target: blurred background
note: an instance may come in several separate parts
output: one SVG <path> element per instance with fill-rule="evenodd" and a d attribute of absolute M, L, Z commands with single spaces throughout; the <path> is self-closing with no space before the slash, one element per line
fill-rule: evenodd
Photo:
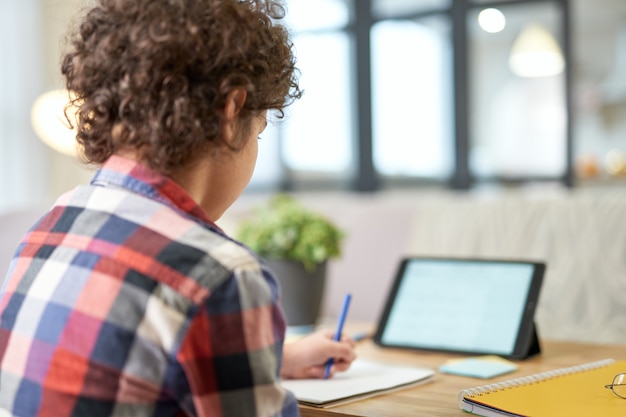
<path fill-rule="evenodd" d="M 262 138 L 256 172 L 243 197 L 218 222 L 230 234 L 255 203 L 280 189 L 296 193 L 306 204 L 331 216 L 347 234 L 341 258 L 330 263 L 322 315 L 334 318 L 346 291 L 354 294 L 351 318 L 372 321 L 377 317 L 401 256 L 408 254 L 472 257 L 524 258 L 546 261 L 549 265 L 536 318 L 543 335 L 553 338 L 624 342 L 626 305 L 625 268 L 626 224 L 626 0 L 287 0 L 288 26 L 293 35 L 305 96 L 288 109 L 282 121 L 273 116 Z M 5 269 L 22 234 L 61 193 L 89 180 L 93 172 L 72 157 L 72 133 L 58 121 L 62 105 L 46 94 L 63 88 L 59 64 L 67 30 L 88 0 L 0 0 L 0 186 L 0 269 Z"/>
<path fill-rule="evenodd" d="M 263 134 L 257 170 L 247 193 L 277 190 L 327 190 L 376 192 L 381 190 L 431 187 L 458 190 L 543 183 L 565 188 L 613 184 L 621 186 L 626 169 L 626 1 L 620 0 L 287 0 L 288 25 L 293 35 L 305 96 L 288 109 L 285 120 L 272 119 L 269 129 Z M 86 3 L 80 0 L 3 0 L 0 4 L 1 53 L 0 98 L 0 211 L 52 202 L 61 193 L 90 178 L 92 172 L 74 159 L 45 145 L 36 133 L 30 118 L 34 102 L 41 94 L 63 87 L 59 63 L 67 29 Z M 44 130 L 50 130 L 53 122 L 44 122 Z"/>

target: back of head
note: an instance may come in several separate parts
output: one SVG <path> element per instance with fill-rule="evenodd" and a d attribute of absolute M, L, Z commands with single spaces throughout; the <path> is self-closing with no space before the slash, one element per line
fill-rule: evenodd
<path fill-rule="evenodd" d="M 200 149 L 205 149 L 218 139 L 223 108 L 227 94 L 235 88 L 245 88 L 248 96 L 241 114 L 245 117 L 269 109 L 280 110 L 300 96 L 296 77 L 295 60 L 286 29 L 275 23 L 284 16 L 283 6 L 272 0 L 99 0 L 98 4 L 86 13 L 63 58 L 62 71 L 66 78 L 66 87 L 76 95 L 74 103 L 78 108 L 78 140 L 84 149 L 84 155 L 88 162 L 100 164 L 116 151 L 130 150 L 149 166 L 165 174 L 186 164 Z"/>

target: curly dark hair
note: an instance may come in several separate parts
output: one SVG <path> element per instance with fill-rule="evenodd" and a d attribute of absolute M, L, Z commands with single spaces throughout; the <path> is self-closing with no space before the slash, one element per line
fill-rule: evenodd
<path fill-rule="evenodd" d="M 77 140 L 82 147 L 86 162 L 100 164 L 117 151 L 130 149 L 145 163 L 155 170 L 167 174 L 185 164 L 219 137 L 221 118 L 226 96 L 235 88 L 246 88 L 247 98 L 241 114 L 244 120 L 264 110 L 276 110 L 282 118 L 282 109 L 301 96 L 292 44 L 284 27 L 276 23 L 285 13 L 283 6 L 274 0 L 98 0 L 98 4 L 87 12 L 76 33 L 70 36 L 69 49 L 62 59 L 62 72 L 66 79 L 66 87 L 76 95 L 70 104 L 77 108 Z"/>

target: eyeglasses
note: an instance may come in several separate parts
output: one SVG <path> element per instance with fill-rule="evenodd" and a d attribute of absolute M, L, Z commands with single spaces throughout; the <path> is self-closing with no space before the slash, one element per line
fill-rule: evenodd
<path fill-rule="evenodd" d="M 615 376 L 612 383 L 613 384 L 605 385 L 605 388 L 611 389 L 616 395 L 622 398 L 626 399 L 626 373 L 622 373 Z"/>

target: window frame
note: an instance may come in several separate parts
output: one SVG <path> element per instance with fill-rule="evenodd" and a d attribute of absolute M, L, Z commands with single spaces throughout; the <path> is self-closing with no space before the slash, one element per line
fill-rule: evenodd
<path fill-rule="evenodd" d="M 353 20 L 346 27 L 334 29 L 344 31 L 353 39 L 353 51 L 350 68 L 354 80 L 352 84 L 354 152 L 352 178 L 338 180 L 329 175 L 312 175 L 292 169 L 284 170 L 276 187 L 282 190 L 343 189 L 361 192 L 374 192 L 382 189 L 437 185 L 457 190 L 467 190 L 480 183 L 519 184 L 530 182 L 559 182 L 568 187 L 574 186 L 573 147 L 572 128 L 573 124 L 572 81 L 572 63 L 570 29 L 570 0 L 454 0 L 447 6 L 411 13 L 377 16 L 373 12 L 373 0 L 358 0 L 347 3 L 352 9 Z M 470 170 L 470 137 L 469 104 L 470 99 L 469 72 L 469 37 L 467 19 L 471 11 L 483 8 L 547 2 L 554 3 L 559 13 L 561 46 L 565 62 L 564 83 L 566 161 L 563 175 L 555 177 L 534 176 L 475 178 Z M 432 178 L 408 177 L 398 178 L 383 176 L 375 170 L 373 151 L 372 97 L 371 44 L 371 29 L 376 23 L 387 20 L 413 20 L 427 18 L 433 16 L 445 16 L 451 21 L 452 79 L 452 140 L 453 164 L 451 177 L 444 181 Z"/>

